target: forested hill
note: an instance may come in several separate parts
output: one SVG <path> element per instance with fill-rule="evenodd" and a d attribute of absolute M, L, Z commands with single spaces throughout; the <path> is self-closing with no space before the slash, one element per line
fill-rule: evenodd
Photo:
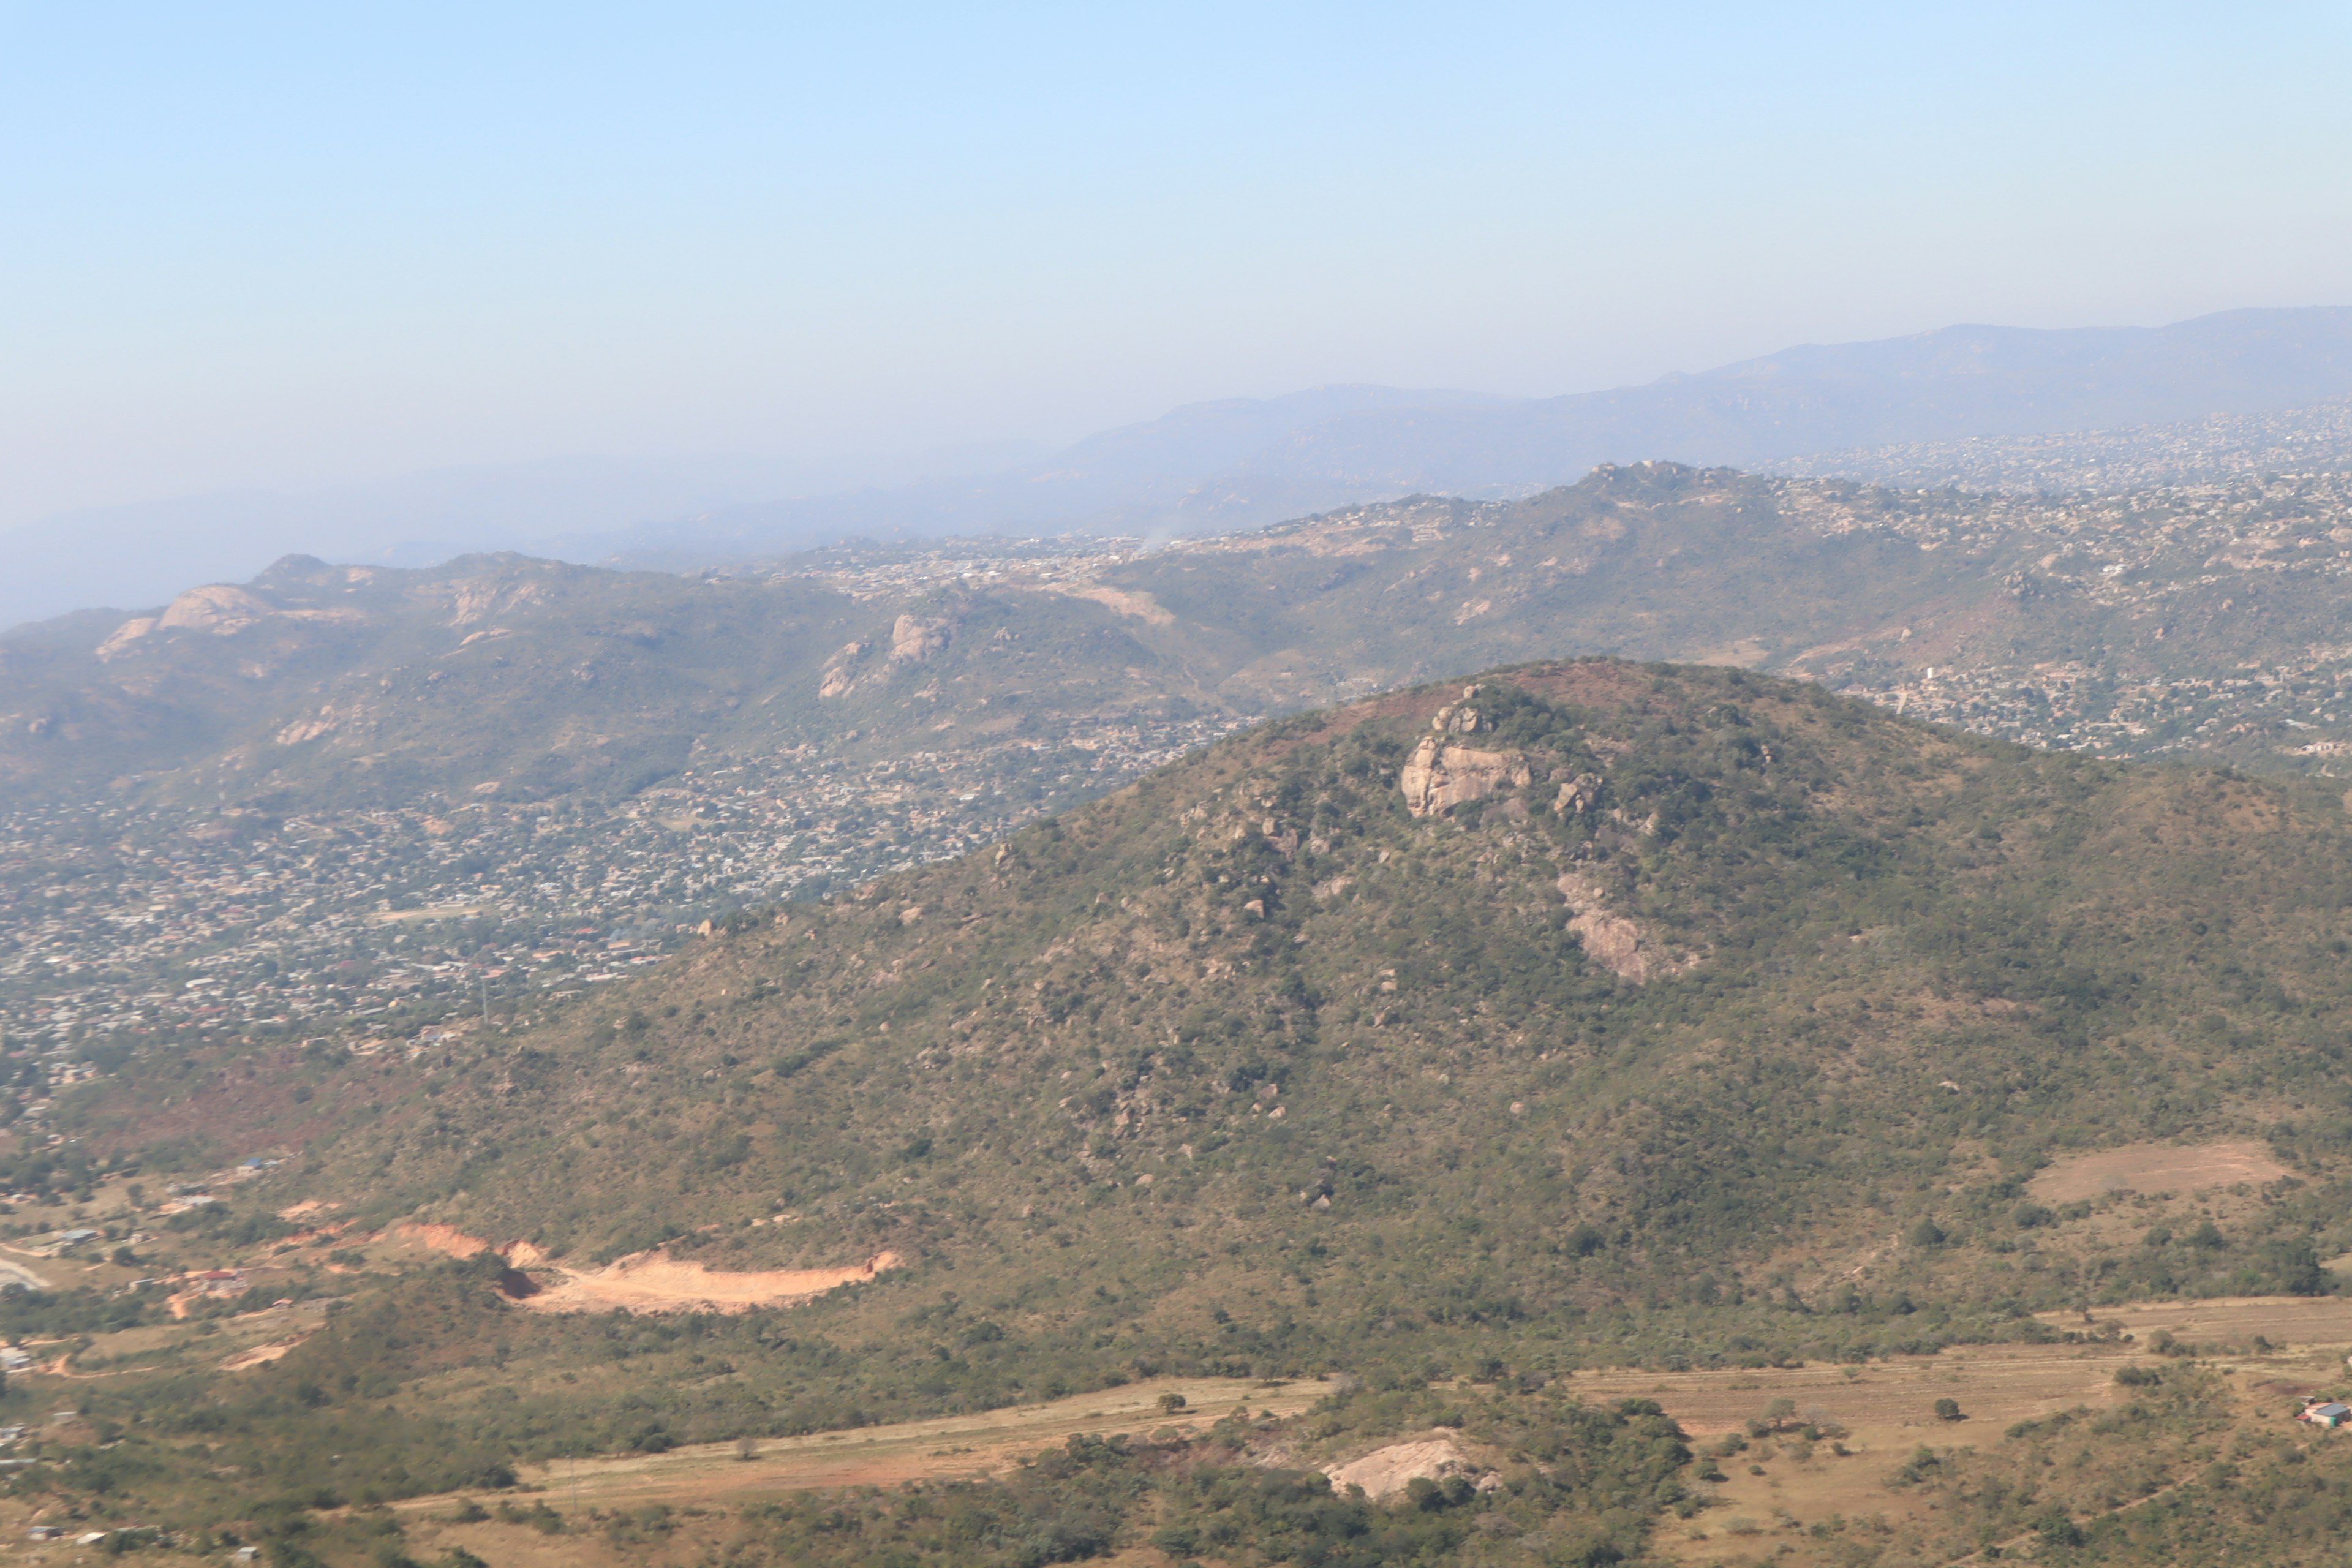
<path fill-rule="evenodd" d="M 833 1332 L 878 1338 L 915 1301 L 988 1297 L 1020 1332 L 1147 1356 L 1201 1348 L 1214 1307 L 1332 1364 L 1420 1354 L 1427 1331 L 1685 1341 L 1684 1354 L 1718 1352 L 1727 1323 L 1804 1342 L 1916 1339 L 1930 1324 L 2151 1292 L 2322 1289 L 2315 1260 L 2352 1245 L 2334 1141 L 2346 1121 L 2352 846 L 2335 795 L 2209 773 L 2110 764 L 1931 731 L 1807 687 L 1727 670 L 1597 662 L 1527 668 L 1276 723 L 968 859 L 884 879 L 831 906 L 788 906 L 525 1037 L 455 1038 L 395 1071 L 289 1067 L 307 1092 L 247 1139 L 301 1137 L 311 1163 L 272 1198 L 330 1197 L 381 1220 L 420 1216 L 581 1264 L 660 1244 L 722 1268 L 848 1262 L 887 1247 L 908 1261 L 890 1288 L 824 1310 Z M 2177 1137 L 2266 1139 L 2301 1171 L 2197 1246 L 2145 1247 L 2092 1211 L 2022 1214 L 2024 1183 L 2051 1159 L 2097 1147 Z M 87 1110 L 75 1129 L 100 1147 L 253 1100 L 163 1059 Z M 1849 1304 L 1827 1317 L 1761 1310 L 1829 1294 Z M 1636 1302 L 1696 1315 L 1618 1322 L 1606 1312 Z"/>

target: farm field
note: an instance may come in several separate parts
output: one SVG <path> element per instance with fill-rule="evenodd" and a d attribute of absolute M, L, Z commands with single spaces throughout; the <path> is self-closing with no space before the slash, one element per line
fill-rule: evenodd
<path fill-rule="evenodd" d="M 733 1443 L 682 1447 L 664 1453 L 565 1461 L 524 1469 L 521 1479 L 561 1510 L 738 1501 L 778 1491 L 854 1486 L 892 1486 L 914 1480 L 985 1476 L 1077 1434 L 1146 1433 L 1164 1426 L 1202 1427 L 1239 1409 L 1286 1417 L 1310 1408 L 1329 1391 L 1319 1381 L 1259 1384 L 1246 1380 L 1160 1378 L 1037 1405 L 1011 1406 L 982 1414 L 759 1441 L 756 1457 L 746 1460 Z M 448 1511 L 459 1500 L 443 1496 L 415 1499 L 398 1505 L 403 1512 Z M 1182 1396 L 1186 1405 L 1172 1415 L 1159 1402 L 1170 1393 Z"/>
<path fill-rule="evenodd" d="M 2108 1411 L 2133 1394 L 2115 1379 L 2121 1367 L 2167 1365 L 2149 1347 L 2159 1331 L 2191 1346 L 2236 1389 L 2237 1419 L 2283 1431 L 2304 1394 L 2339 1385 L 2352 1336 L 2352 1299 L 2235 1298 L 2132 1305 L 2101 1312 L 2095 1330 L 2132 1339 L 2066 1345 L 1970 1347 L 1862 1364 L 1682 1373 L 1605 1371 L 1572 1374 L 1567 1389 L 1588 1403 L 1654 1398 L 1709 1453 L 1776 1407 L 1842 1435 L 1807 1443 L 1793 1429 L 1752 1441 L 1745 1451 L 1722 1458 L 1715 1504 L 1692 1521 L 1662 1520 L 1654 1549 L 1663 1560 L 1700 1565 L 1809 1562 L 1810 1527 L 1832 1520 L 1874 1519 L 1895 1527 L 1933 1524 L 1931 1498 L 1895 1483 L 1897 1469 L 1922 1447 L 2000 1449 L 2011 1426 L 2069 1411 Z M 1237 1380 L 1162 1379 L 1059 1401 L 966 1416 L 765 1441 L 749 1460 L 730 1443 L 540 1467 L 523 1477 L 534 1497 L 562 1514 L 633 1512 L 657 1504 L 678 1511 L 676 1549 L 709 1545 L 732 1509 L 772 1492 L 986 1476 L 1080 1432 L 1142 1431 L 1205 1423 L 1240 1407 L 1286 1417 L 1311 1408 L 1328 1390 L 1318 1382 L 1265 1385 Z M 465 1547 L 498 1568 L 599 1562 L 606 1543 L 573 1532 L 547 1537 L 515 1521 L 460 1519 L 465 1499 L 440 1495 L 399 1505 L 417 1548 Z M 1186 1397 L 1184 1415 L 1171 1420 L 1157 1401 L 1171 1391 Z M 2048 1314 L 2053 1328 L 2082 1328 L 2079 1314 Z M 1937 1400 L 1955 1400 L 1961 1420 L 1938 1419 Z M 638 1544 L 629 1562 L 662 1562 Z"/>
<path fill-rule="evenodd" d="M 1890 1484 L 1897 1468 L 1921 1447 L 1998 1448 L 2013 1425 L 2081 1408 L 2099 1412 L 2120 1405 L 2134 1392 L 2115 1381 L 2120 1367 L 2164 1365 L 2147 1348 L 2160 1331 L 2200 1350 L 2204 1363 L 2219 1368 L 2238 1390 L 2238 1420 L 2281 1429 L 2305 1395 L 2352 1383 L 2343 1355 L 2352 1345 L 2352 1300 L 2342 1298 L 2226 1298 L 2145 1303 L 2100 1310 L 2097 1328 L 2131 1335 L 2133 1343 L 1955 1348 L 1938 1355 L 1843 1366 L 1680 1373 L 1609 1373 L 1578 1374 L 1572 1386 L 1591 1402 L 1640 1395 L 1656 1399 L 1704 1450 L 1764 1415 L 1777 1399 L 1794 1402 L 1797 1422 L 1842 1426 L 1847 1434 L 1834 1443 L 1769 1438 L 1723 1460 L 1718 1504 L 1687 1525 L 1664 1521 L 1653 1549 L 1669 1561 L 1730 1567 L 1768 1559 L 1792 1564 L 1809 1562 L 1807 1528 L 1832 1520 L 1882 1518 L 1894 1526 L 1920 1523 L 1931 1508 L 1922 1494 Z M 2043 1314 L 2053 1327 L 2084 1329 L 2079 1313 Z M 1963 1419 L 1939 1420 L 1935 1402 L 1954 1399 Z M 2254 1354 L 2257 1337 L 2274 1348 Z"/>

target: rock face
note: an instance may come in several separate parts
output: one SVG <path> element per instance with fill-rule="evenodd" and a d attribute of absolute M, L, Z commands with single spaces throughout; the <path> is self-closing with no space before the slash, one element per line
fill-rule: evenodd
<path fill-rule="evenodd" d="M 1562 817 L 1580 816 L 1594 810 L 1599 803 L 1602 781 L 1597 774 L 1580 773 L 1560 783 L 1559 790 L 1552 807 Z M 1556 779 L 1559 776 L 1556 772 L 1552 776 Z"/>
<path fill-rule="evenodd" d="M 156 616 L 135 617 L 126 622 L 100 645 L 95 656 L 101 660 L 110 660 L 126 651 L 132 644 L 154 631 L 159 622 Z"/>
<path fill-rule="evenodd" d="M 1633 920 L 1609 912 L 1604 907 L 1601 889 L 1570 871 L 1559 877 L 1557 887 L 1574 913 L 1568 928 L 1577 936 L 1586 954 L 1622 978 L 1639 984 L 1651 978 L 1656 964 L 1641 927 Z"/>
<path fill-rule="evenodd" d="M 1377 1449 L 1326 1472 L 1334 1492 L 1344 1494 L 1349 1486 L 1360 1487 L 1368 1499 L 1378 1500 L 1402 1491 L 1416 1479 L 1441 1479 L 1453 1475 L 1475 1473 L 1479 1468 L 1465 1455 L 1451 1436 L 1441 1436 L 1392 1445 Z"/>
<path fill-rule="evenodd" d="M 273 606 L 241 587 L 225 584 L 213 584 L 190 590 L 174 600 L 156 623 L 156 628 L 207 632 L 218 636 L 233 635 L 262 621 L 273 613 Z"/>
<path fill-rule="evenodd" d="M 1455 806 L 1490 797 L 1505 787 L 1527 785 L 1533 777 L 1523 754 L 1515 751 L 1485 751 L 1461 746 L 1445 746 L 1433 736 L 1423 738 L 1412 758 L 1399 773 L 1408 809 L 1415 817 L 1444 813 Z"/>
<path fill-rule="evenodd" d="M 1399 781 L 1409 812 L 1416 817 L 1445 813 L 1457 805 L 1488 798 L 1506 787 L 1523 787 L 1532 782 L 1532 773 L 1523 754 L 1517 751 L 1483 750 L 1449 743 L 1441 737 L 1471 735 L 1479 730 L 1480 714 L 1471 702 L 1478 691 L 1475 686 L 1465 689 L 1462 702 L 1441 708 L 1432 721 L 1433 734 L 1423 737 L 1410 762 L 1401 770 Z"/>
<path fill-rule="evenodd" d="M 830 658 L 821 670 L 820 698 L 828 700 L 845 695 L 855 684 L 859 662 L 869 650 L 870 645 L 863 641 L 851 641 Z"/>
<path fill-rule="evenodd" d="M 947 648 L 952 635 L 951 622 L 942 619 L 929 619 L 901 614 L 894 624 L 889 660 L 894 664 L 924 662 Z"/>

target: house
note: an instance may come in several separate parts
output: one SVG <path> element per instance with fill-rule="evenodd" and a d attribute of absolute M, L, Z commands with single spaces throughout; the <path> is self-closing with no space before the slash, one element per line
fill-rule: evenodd
<path fill-rule="evenodd" d="M 2352 1405 L 2339 1401 L 2308 1402 L 2296 1418 L 2302 1421 L 2333 1430 L 2352 1420 Z"/>

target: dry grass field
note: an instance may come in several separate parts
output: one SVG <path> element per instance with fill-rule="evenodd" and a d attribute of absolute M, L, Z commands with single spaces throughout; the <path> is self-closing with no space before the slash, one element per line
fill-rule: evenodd
<path fill-rule="evenodd" d="M 2189 1146 L 2147 1142 L 2055 1161 L 2033 1177 L 2028 1189 L 2036 1201 L 2049 1205 L 2093 1199 L 2110 1193 L 2188 1194 L 2228 1187 L 2242 1183 L 2263 1184 L 2291 1173 L 2273 1155 L 2267 1145 L 2257 1142 L 2225 1142 Z"/>
<path fill-rule="evenodd" d="M 2133 1336 L 2133 1343 L 1965 1348 L 1853 1367 L 1822 1366 L 1731 1373 L 1582 1374 L 1573 1380 L 1576 1391 L 1593 1400 L 1638 1394 L 1654 1398 L 1705 1447 L 1707 1439 L 1740 1430 L 1781 1397 L 1794 1401 L 1799 1420 L 1842 1426 L 1848 1435 L 1832 1443 L 1772 1438 L 1721 1461 L 1720 1502 L 1689 1523 L 1664 1521 L 1655 1546 L 1661 1556 L 1690 1564 L 1806 1563 L 1814 1544 L 1803 1528 L 1835 1516 L 1912 1522 L 1925 1505 L 1919 1493 L 1888 1485 L 1893 1471 L 1920 1446 L 1996 1447 L 2011 1425 L 2080 1407 L 2096 1410 L 2119 1403 L 2131 1392 L 2114 1382 L 2122 1365 L 2160 1362 L 2147 1348 L 2159 1330 L 2204 1350 L 2239 1389 L 2241 1420 L 2276 1426 L 2291 1419 L 2304 1394 L 2352 1383 L 2343 1357 L 2352 1346 L 2352 1298 L 2230 1298 L 2200 1301 L 2165 1301 L 2100 1310 L 2098 1323 Z M 1965 1419 L 1943 1422 L 1933 1409 L 1940 1397 L 1956 1400 Z M 2053 1327 L 2082 1328 L 2076 1314 L 2049 1314 Z M 2254 1354 L 2257 1338 L 2274 1348 Z"/>
<path fill-rule="evenodd" d="M 2344 1352 L 2352 1347 L 2352 1299 L 2242 1298 L 2149 1303 L 2101 1311 L 2097 1328 L 2132 1335 L 2131 1342 L 1976 1347 L 1855 1365 L 1690 1373 L 1597 1372 L 1569 1378 L 1568 1391 L 1591 1402 L 1654 1397 L 1706 1448 L 1789 1400 L 1798 1421 L 1843 1432 L 1808 1443 L 1794 1430 L 1754 1441 L 1747 1451 L 1723 1458 L 1717 1504 L 1691 1521 L 1664 1520 L 1656 1542 L 1660 1556 L 1686 1564 L 1804 1563 L 1815 1543 L 1804 1527 L 1835 1516 L 1913 1522 L 1927 1505 L 1921 1492 L 1889 1485 L 1894 1471 L 1921 1446 L 1997 1448 L 2010 1426 L 2068 1410 L 2109 1408 L 2130 1394 L 2114 1381 L 2120 1366 L 2162 1363 L 2147 1347 L 2159 1330 L 2193 1345 L 2233 1380 L 2246 1422 L 2285 1423 L 2305 1393 L 2345 1382 Z M 525 1483 L 559 1512 L 636 1510 L 658 1502 L 681 1511 L 675 1548 L 686 1562 L 722 1533 L 730 1508 L 775 1491 L 987 1475 L 1079 1432 L 1143 1431 L 1210 1421 L 1238 1407 L 1286 1416 L 1311 1407 L 1327 1391 L 1321 1384 L 1256 1384 L 1234 1381 L 1163 1379 L 1047 1404 L 974 1415 L 762 1442 L 748 1460 L 731 1444 L 554 1465 L 528 1473 Z M 605 1543 L 576 1533 L 542 1537 L 522 1524 L 456 1520 L 463 1500 L 439 1496 L 402 1505 L 415 1550 L 464 1546 L 498 1568 L 607 1562 Z M 1184 1417 L 1172 1422 L 1157 1405 L 1166 1391 L 1186 1396 Z M 1964 1419 L 1939 1420 L 1936 1401 L 1956 1400 Z M 2051 1314 L 2053 1327 L 2082 1328 L 2078 1314 Z M 1133 1563 L 1161 1563 L 1147 1549 Z M 660 1563 L 640 1552 L 626 1562 Z"/>
<path fill-rule="evenodd" d="M 1038 1405 L 1015 1406 L 969 1415 L 759 1441 L 755 1458 L 745 1458 L 735 1444 L 695 1445 L 660 1454 L 594 1458 L 528 1468 L 521 1479 L 557 1508 L 637 1508 L 655 1501 L 674 1506 L 743 1500 L 780 1491 L 847 1486 L 889 1486 L 918 1479 L 983 1477 L 1079 1433 L 1141 1435 L 1166 1426 L 1199 1428 L 1238 1410 L 1287 1415 L 1307 1410 L 1329 1392 L 1320 1382 L 1255 1384 L 1244 1380 L 1161 1378 Z M 454 1497 L 420 1498 L 399 1505 L 404 1512 L 446 1512 L 458 1505 Z M 1160 1408 L 1162 1394 L 1181 1394 L 1186 1407 L 1172 1415 Z"/>
<path fill-rule="evenodd" d="M 1931 1494 L 1893 1484 L 1895 1470 L 1920 1447 L 1999 1449 L 2010 1426 L 2071 1410 L 2105 1410 L 2131 1395 L 2115 1378 L 2122 1366 L 2165 1364 L 2152 1348 L 2159 1331 L 2190 1346 L 2234 1388 L 2238 1422 L 2283 1432 L 2305 1394 L 2345 1387 L 2352 1340 L 2352 1298 L 2234 1298 L 2147 1303 L 2101 1310 L 2094 1326 L 2074 1313 L 2046 1315 L 2053 1327 L 2131 1336 L 2105 1342 L 1969 1347 L 1859 1364 L 1691 1373 L 1592 1372 L 1569 1377 L 1565 1391 L 1593 1403 L 1639 1396 L 1657 1400 L 1706 1451 L 1778 1410 L 1786 1427 L 1719 1459 L 1723 1479 L 1703 1484 L 1717 1500 L 1693 1521 L 1662 1520 L 1654 1546 L 1661 1558 L 1699 1568 L 1773 1563 L 1795 1568 L 1832 1551 L 1807 1528 L 1838 1517 L 1905 1526 L 1930 1522 Z M 1309 1409 L 1329 1391 L 1325 1383 L 1168 1378 L 985 1414 L 760 1441 L 748 1457 L 735 1443 L 554 1463 L 526 1471 L 523 1495 L 479 1501 L 548 1507 L 578 1522 L 559 1533 L 542 1533 L 517 1516 L 468 1519 L 465 1497 L 430 1496 L 398 1505 L 412 1552 L 427 1561 L 460 1546 L 496 1568 L 659 1567 L 701 1561 L 730 1534 L 734 1510 L 775 1492 L 991 1476 L 1076 1434 L 1198 1428 L 1237 1410 L 1287 1417 Z M 616 1547 L 580 1517 L 631 1514 L 657 1504 L 675 1513 L 667 1544 Z M 207 1340 L 207 1353 L 284 1339 L 287 1325 L 255 1317 Z M 1129 1568 L 1165 1564 L 1159 1553 L 1139 1548 L 1115 1560 Z M 71 1548 L 24 1547 L 28 1561 L 69 1561 Z M 1936 1415 L 1937 1399 L 1957 1401 L 1962 1420 Z M 1182 1394 L 1185 1407 L 1173 1416 L 1160 1405 L 1164 1394 Z M 1792 1429 L 1807 1424 L 1823 1430 L 1815 1441 Z"/>
<path fill-rule="evenodd" d="M 2195 1346 L 2239 1388 L 2244 1421 L 2284 1423 L 2305 1393 L 2342 1384 L 2352 1339 L 2352 1299 L 2239 1298 L 2150 1303 L 2102 1310 L 2096 1327 L 2133 1336 L 2129 1342 L 1976 1347 L 1855 1365 L 1688 1373 L 1604 1372 L 1574 1374 L 1567 1390 L 1591 1402 L 1654 1397 L 1705 1447 L 1763 1417 L 1782 1399 L 1794 1405 L 1796 1421 L 1843 1433 L 1809 1443 L 1793 1430 L 1754 1441 L 1747 1451 L 1724 1458 L 1717 1503 L 1692 1521 L 1663 1521 L 1656 1542 L 1661 1557 L 1693 1565 L 1806 1563 L 1814 1542 L 1804 1527 L 1837 1516 L 1913 1522 L 1928 1505 L 1921 1492 L 1889 1485 L 1894 1471 L 1921 1446 L 1996 1448 L 2011 1426 L 2069 1410 L 2109 1408 L 2130 1394 L 2114 1381 L 2120 1366 L 2162 1362 L 2148 1347 L 2159 1330 Z M 762 1442 L 748 1460 L 730 1444 L 561 1464 L 530 1471 L 524 1481 L 559 1512 L 630 1510 L 658 1503 L 681 1510 L 675 1548 L 686 1562 L 722 1533 L 730 1508 L 775 1491 L 987 1475 L 1079 1432 L 1143 1431 L 1210 1421 L 1239 1407 L 1286 1416 L 1321 1399 L 1324 1384 L 1164 1379 L 1046 1404 L 952 1418 Z M 591 1535 L 541 1536 L 523 1524 L 457 1521 L 462 1499 L 439 1496 L 402 1505 L 415 1550 L 460 1545 L 499 1568 L 605 1563 L 612 1549 Z M 1186 1396 L 1184 1415 L 1172 1423 L 1157 1404 L 1167 1391 Z M 1936 1401 L 1956 1400 L 1964 1419 L 1939 1420 Z M 2084 1328 L 2078 1314 L 2051 1314 L 2053 1327 Z M 639 1552 L 631 1563 L 662 1563 Z M 1134 1563 L 1161 1562 L 1147 1550 Z"/>

